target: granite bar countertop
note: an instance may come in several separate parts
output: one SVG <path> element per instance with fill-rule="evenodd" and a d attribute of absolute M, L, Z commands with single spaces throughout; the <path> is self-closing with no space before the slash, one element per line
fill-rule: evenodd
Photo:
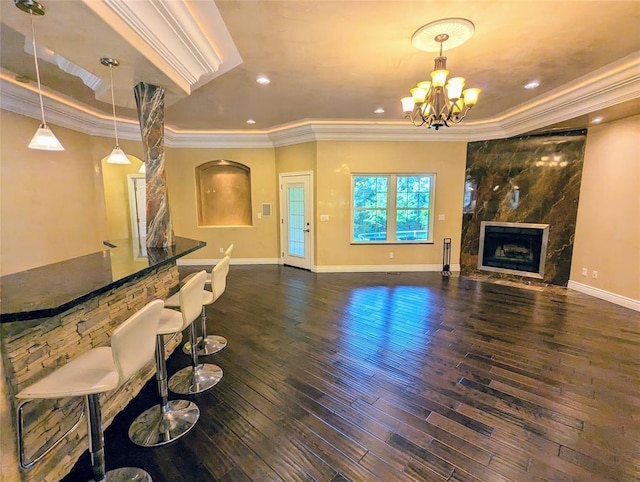
<path fill-rule="evenodd" d="M 109 242 L 110 248 L 95 253 L 0 277 L 0 323 L 10 322 L 55 316 L 96 296 L 123 285 L 130 281 L 141 278 L 153 271 L 205 246 L 205 242 L 175 236 L 175 244 L 167 248 L 146 248 L 144 239 L 128 239 Z"/>

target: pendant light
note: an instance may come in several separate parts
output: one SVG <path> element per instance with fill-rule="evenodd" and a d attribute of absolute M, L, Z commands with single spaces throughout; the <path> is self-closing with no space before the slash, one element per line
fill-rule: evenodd
<path fill-rule="evenodd" d="M 115 101 L 113 81 L 113 67 L 119 66 L 119 61 L 116 59 L 104 57 L 99 60 L 102 64 L 109 67 L 110 74 L 111 92 L 112 107 L 115 138 L 116 143 L 113 150 L 107 159 L 107 163 L 124 165 L 131 163 L 126 155 L 119 146 L 117 129 L 117 125 L 115 107 Z"/>
<path fill-rule="evenodd" d="M 40 3 L 34 0 L 14 0 L 14 4 L 22 11 L 29 13 L 31 21 L 32 43 L 40 105 L 42 122 L 30 142 L 28 147 L 32 149 L 54 151 L 63 151 L 64 149 L 60 142 L 46 124 L 40 78 L 34 25 L 33 20 L 33 15 L 44 16 L 45 12 L 44 6 Z"/>

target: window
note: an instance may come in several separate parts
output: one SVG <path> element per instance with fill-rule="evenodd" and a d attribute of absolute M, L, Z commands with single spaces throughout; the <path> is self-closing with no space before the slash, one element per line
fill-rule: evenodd
<path fill-rule="evenodd" d="M 352 243 L 426 243 L 432 241 L 432 232 L 433 218 L 431 210 L 433 204 L 435 185 L 435 174 L 387 174 L 383 175 L 352 175 Z"/>

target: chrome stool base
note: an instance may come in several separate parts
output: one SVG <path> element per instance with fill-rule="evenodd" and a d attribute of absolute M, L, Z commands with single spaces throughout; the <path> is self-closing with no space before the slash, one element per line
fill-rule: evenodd
<path fill-rule="evenodd" d="M 105 482 L 152 482 L 151 476 L 145 471 L 141 469 L 132 467 L 123 467 L 107 472 L 103 481 Z M 95 481 L 98 482 L 103 482 L 101 481 Z"/>
<path fill-rule="evenodd" d="M 194 427 L 200 415 L 199 409 L 195 403 L 185 400 L 172 400 L 164 407 L 157 405 L 150 408 L 137 417 L 130 427 L 128 434 L 132 442 L 140 446 L 147 447 L 161 446 L 176 440 L 184 435 Z"/>
<path fill-rule="evenodd" d="M 202 337 L 198 337 L 196 344 L 198 356 L 204 356 L 217 353 L 227 346 L 227 338 L 217 335 L 208 335 L 204 340 L 204 344 Z M 192 347 L 191 342 L 187 341 L 183 346 L 183 353 L 190 355 Z"/>
<path fill-rule="evenodd" d="M 223 371 L 219 366 L 212 364 L 198 364 L 195 369 L 192 366 L 184 368 L 173 375 L 170 379 L 168 385 L 171 391 L 178 394 L 191 394 L 200 393 L 209 389 L 216 385 L 223 378 Z"/>

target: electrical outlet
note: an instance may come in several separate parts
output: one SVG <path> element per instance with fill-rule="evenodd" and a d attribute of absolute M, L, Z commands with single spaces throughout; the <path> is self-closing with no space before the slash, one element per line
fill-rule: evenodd
<path fill-rule="evenodd" d="M 224 248 L 220 247 L 219 249 L 219 253 L 224 253 Z"/>
<path fill-rule="evenodd" d="M 393 259 L 394 258 L 394 254 L 393 252 L 389 252 L 389 259 Z"/>
<path fill-rule="evenodd" d="M 592 272 L 592 277 L 593 279 L 597 279 L 598 275 L 598 271 L 594 270 Z"/>
<path fill-rule="evenodd" d="M 582 267 L 582 276 L 587 276 L 588 274 L 588 268 L 584 267 L 583 269 Z"/>

